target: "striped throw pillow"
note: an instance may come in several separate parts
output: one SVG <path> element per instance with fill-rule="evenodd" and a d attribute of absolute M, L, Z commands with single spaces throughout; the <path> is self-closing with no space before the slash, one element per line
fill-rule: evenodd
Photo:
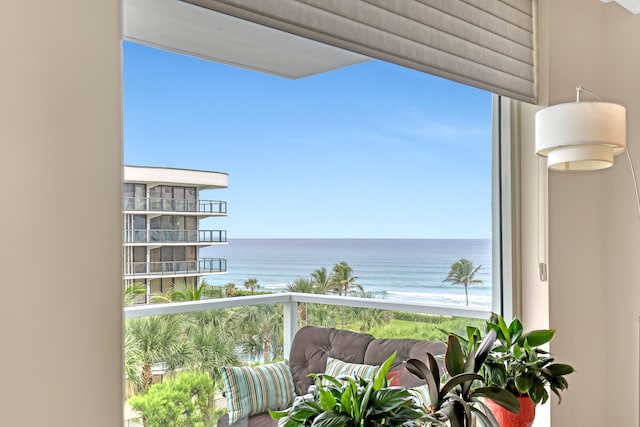
<path fill-rule="evenodd" d="M 431 404 L 431 401 L 428 386 L 427 384 L 420 386 L 407 389 L 413 397 L 415 403 L 422 409 L 426 412 L 428 412 Z"/>
<path fill-rule="evenodd" d="M 241 419 L 265 412 L 269 409 L 280 410 L 287 408 L 292 404 L 295 397 L 294 381 L 287 362 L 279 362 L 271 364 L 251 367 L 221 367 L 220 371 L 223 378 L 229 416 L 229 425 Z"/>
<path fill-rule="evenodd" d="M 335 378 L 342 376 L 350 376 L 368 379 L 372 379 L 375 373 L 377 366 L 345 362 L 338 359 L 327 357 L 325 373 Z"/>

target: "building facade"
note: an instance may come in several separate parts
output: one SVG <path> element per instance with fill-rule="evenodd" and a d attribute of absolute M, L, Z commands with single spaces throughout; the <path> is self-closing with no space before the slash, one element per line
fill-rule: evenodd
<path fill-rule="evenodd" d="M 123 208 L 124 220 L 123 281 L 125 287 L 136 282 L 146 285 L 146 295 L 138 301 L 149 303 L 152 294 L 165 293 L 175 284 L 183 283 L 196 288 L 202 276 L 226 273 L 226 260 L 219 258 L 205 258 L 200 256 L 199 248 L 227 243 L 226 230 L 200 229 L 200 219 L 227 216 L 227 205 L 225 201 L 200 199 L 200 191 L 207 189 L 221 189 L 229 187 L 227 173 L 181 169 L 134 166 L 124 166 Z"/>

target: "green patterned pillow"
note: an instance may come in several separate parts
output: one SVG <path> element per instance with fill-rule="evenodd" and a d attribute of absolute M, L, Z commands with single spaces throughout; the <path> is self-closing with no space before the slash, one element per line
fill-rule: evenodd
<path fill-rule="evenodd" d="M 368 379 L 372 379 L 375 373 L 377 366 L 345 362 L 338 359 L 327 357 L 325 373 L 326 374 L 336 378 L 340 376 L 347 376 L 358 377 Z"/>
<path fill-rule="evenodd" d="M 292 404 L 295 397 L 294 381 L 288 365 L 285 361 L 276 363 L 250 367 L 221 367 L 220 371 L 224 381 L 229 417 L 229 425 L 241 419 L 265 412 L 269 409 L 280 410 L 287 408 Z"/>

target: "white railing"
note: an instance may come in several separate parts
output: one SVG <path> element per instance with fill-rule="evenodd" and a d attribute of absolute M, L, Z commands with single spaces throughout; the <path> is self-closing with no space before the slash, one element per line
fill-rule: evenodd
<path fill-rule="evenodd" d="M 292 340 L 297 330 L 297 303 L 306 303 L 367 308 L 450 316 L 486 319 L 491 315 L 489 311 L 469 309 L 451 306 L 437 305 L 426 305 L 417 303 L 370 298 L 362 298 L 331 295 L 326 295 L 299 293 L 277 293 L 271 294 L 203 300 L 162 304 L 156 304 L 126 307 L 124 311 L 125 318 L 130 318 L 160 315 L 165 315 L 210 310 L 224 309 L 233 307 L 283 303 L 283 317 L 283 348 L 284 354 L 289 354 Z"/>

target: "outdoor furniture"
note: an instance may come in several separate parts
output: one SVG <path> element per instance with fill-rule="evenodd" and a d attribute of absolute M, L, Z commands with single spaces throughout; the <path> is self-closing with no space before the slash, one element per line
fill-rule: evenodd
<path fill-rule="evenodd" d="M 298 331 L 294 337 L 288 361 L 289 368 L 292 375 L 296 395 L 305 394 L 313 381 L 307 374 L 312 373 L 325 373 L 328 357 L 353 364 L 379 365 L 395 352 L 397 352 L 394 362 L 391 366 L 388 377 L 392 384 L 411 388 L 426 383 L 409 372 L 404 365 L 409 358 L 424 359 L 427 352 L 437 355 L 443 355 L 447 346 L 441 342 L 411 339 L 377 339 L 370 334 L 332 328 L 323 328 L 312 326 L 305 326 Z M 277 421 L 271 418 L 268 412 L 262 412 L 237 421 L 231 426 L 248 427 L 276 427 Z M 218 426 L 223 427 L 229 426 L 229 418 L 226 413 L 218 422 Z M 232 397 L 227 395 L 227 399 Z"/>

